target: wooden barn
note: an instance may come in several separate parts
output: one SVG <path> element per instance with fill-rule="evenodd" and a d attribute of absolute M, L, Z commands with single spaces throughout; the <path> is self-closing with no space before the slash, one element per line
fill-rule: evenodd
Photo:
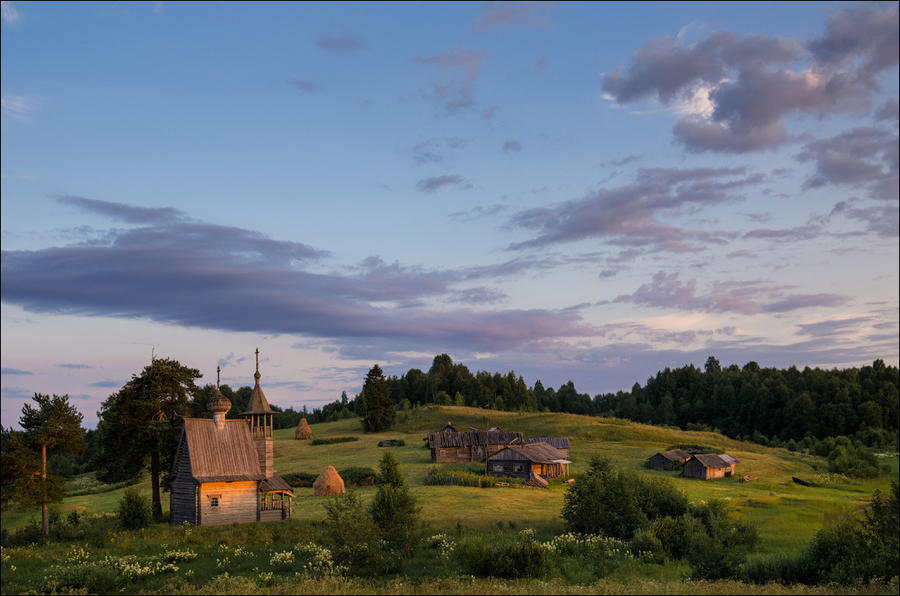
<path fill-rule="evenodd" d="M 673 470 L 678 465 L 687 461 L 691 456 L 691 454 L 681 449 L 675 449 L 671 450 L 658 452 L 649 458 L 647 462 L 649 468 L 659 470 Z"/>
<path fill-rule="evenodd" d="M 452 430 L 452 426 L 448 423 L 445 427 L 438 431 L 428 434 L 427 441 L 433 463 L 479 462 L 496 453 L 511 443 L 524 443 L 522 432 L 494 431 L 487 431 L 471 428 L 467 431 L 459 432 Z"/>
<path fill-rule="evenodd" d="M 536 437 L 534 438 L 530 438 L 525 441 L 526 444 L 539 443 L 545 443 L 555 448 L 561 452 L 565 458 L 569 458 L 570 444 L 568 437 Z"/>
<path fill-rule="evenodd" d="M 269 406 L 260 385 L 257 350 L 256 381 L 248 410 L 242 419 L 225 419 L 232 403 L 218 390 L 207 406 L 214 419 L 186 418 L 183 430 L 173 463 L 170 499 L 171 524 L 215 525 L 261 521 L 278 521 L 290 518 L 293 493 L 289 485 L 273 468 L 273 411 Z"/>
<path fill-rule="evenodd" d="M 497 476 L 507 476 L 519 478 L 528 483 L 532 478 L 538 477 L 538 483 L 545 478 L 551 478 L 568 475 L 568 464 L 571 463 L 560 450 L 546 443 L 531 443 L 522 445 L 509 445 L 493 455 L 488 457 L 486 463 L 486 474 Z"/>
<path fill-rule="evenodd" d="M 734 474 L 737 460 L 728 454 L 697 454 L 692 456 L 686 462 L 682 474 L 685 477 L 708 479 L 727 477 Z"/>

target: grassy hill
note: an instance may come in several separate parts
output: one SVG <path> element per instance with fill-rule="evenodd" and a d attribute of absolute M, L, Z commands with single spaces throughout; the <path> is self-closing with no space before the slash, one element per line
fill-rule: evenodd
<path fill-rule="evenodd" d="M 687 431 L 639 424 L 624 420 L 559 413 L 512 413 L 451 406 L 432 406 L 398 413 L 398 423 L 388 433 L 362 434 L 359 418 L 311 425 L 314 438 L 356 435 L 359 441 L 322 445 L 294 440 L 294 429 L 282 429 L 275 432 L 275 467 L 281 474 L 296 472 L 318 473 L 329 464 L 340 470 L 352 466 L 376 467 L 385 449 L 376 447 L 381 439 L 404 439 L 406 446 L 390 448 L 397 458 L 414 495 L 419 499 L 423 520 L 439 528 L 458 524 L 475 528 L 510 521 L 520 526 L 562 530 L 561 510 L 566 487 L 561 481 L 553 482 L 548 490 L 524 488 L 479 488 L 424 485 L 425 472 L 432 463 L 422 438 L 449 420 L 457 428 L 498 426 L 523 432 L 527 436 L 568 436 L 572 444 L 570 473 L 577 474 L 584 471 L 593 456 L 609 457 L 617 466 L 643 474 L 668 478 L 692 500 L 727 499 L 736 513 L 757 524 L 762 539 L 761 552 L 789 552 L 806 544 L 828 517 L 846 509 L 863 507 L 877 487 L 887 493 L 891 478 L 898 477 L 897 455 L 881 459 L 890 472 L 874 479 L 854 480 L 824 474 L 826 467 L 824 459 L 730 439 L 717 433 Z M 738 459 L 737 475 L 751 474 L 759 479 L 741 484 L 736 477 L 707 481 L 682 478 L 674 472 L 653 471 L 644 467 L 644 460 L 657 451 L 677 445 L 700 445 L 714 451 L 730 453 Z M 114 511 L 123 488 L 66 498 L 60 507 L 63 514 L 74 508 L 89 513 Z M 293 509 L 295 520 L 318 520 L 324 518 L 324 499 L 313 496 L 311 488 L 297 488 Z M 4 528 L 18 527 L 39 515 L 37 511 L 24 513 L 6 512 L 1 520 Z M 818 482 L 828 486 L 804 487 L 792 482 L 791 475 Z M 70 484 L 70 491 L 84 488 L 84 477 Z M 360 489 L 365 499 L 374 497 L 374 488 Z M 145 480 L 141 485 L 149 495 L 149 482 Z"/>

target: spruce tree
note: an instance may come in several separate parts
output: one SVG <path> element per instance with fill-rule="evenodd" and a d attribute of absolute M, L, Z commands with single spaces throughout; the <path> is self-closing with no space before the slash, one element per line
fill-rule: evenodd
<path fill-rule="evenodd" d="M 396 461 L 390 452 L 386 452 L 381 460 L 378 478 L 378 490 L 371 507 L 372 518 L 385 540 L 392 545 L 410 552 L 413 542 L 412 535 L 418 516 L 419 509 L 416 505 L 415 498 L 410 495 L 404 479 L 400 472 Z"/>
<path fill-rule="evenodd" d="M 366 432 L 379 432 L 388 428 L 393 424 L 395 415 L 394 405 L 391 399 L 387 382 L 380 367 L 376 363 L 368 373 L 361 393 L 364 397 L 364 413 L 363 424 Z"/>

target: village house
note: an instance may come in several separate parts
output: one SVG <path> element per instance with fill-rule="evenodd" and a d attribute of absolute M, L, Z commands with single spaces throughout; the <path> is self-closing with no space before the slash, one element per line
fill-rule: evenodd
<path fill-rule="evenodd" d="M 534 438 L 530 438 L 525 441 L 526 444 L 539 443 L 545 443 L 557 449 L 562 453 L 564 458 L 569 458 L 570 444 L 568 437 L 536 437 Z"/>
<path fill-rule="evenodd" d="M 525 482 L 537 479 L 537 485 L 546 487 L 546 478 L 551 478 L 568 475 L 568 464 L 571 463 L 560 450 L 546 443 L 538 442 L 520 445 L 508 445 L 495 454 L 488 457 L 486 463 L 486 474 L 497 476 L 507 476 L 521 479 Z"/>
<path fill-rule="evenodd" d="M 727 477 L 734 474 L 737 460 L 728 454 L 696 454 L 686 461 L 682 474 L 685 477 L 708 479 Z"/>
<path fill-rule="evenodd" d="M 524 443 L 522 432 L 513 432 L 498 430 L 490 430 L 486 431 L 472 428 L 466 431 L 457 432 L 449 422 L 440 430 L 429 434 L 426 440 L 433 462 L 438 463 L 469 462 L 480 462 L 499 451 L 510 443 Z"/>
<path fill-rule="evenodd" d="M 691 456 L 691 454 L 681 449 L 674 449 L 672 450 L 658 452 L 649 458 L 647 463 L 649 468 L 659 470 L 671 470 L 675 469 L 676 465 L 686 462 Z"/>
<path fill-rule="evenodd" d="M 278 521 L 290 518 L 293 493 L 290 486 L 273 468 L 273 412 L 260 386 L 259 350 L 256 350 L 255 384 L 247 411 L 242 413 L 243 419 L 225 419 L 232 404 L 219 390 L 218 367 L 216 393 L 207 406 L 214 418 L 186 418 L 173 464 L 170 498 L 171 524 L 215 525 L 261 521 Z"/>

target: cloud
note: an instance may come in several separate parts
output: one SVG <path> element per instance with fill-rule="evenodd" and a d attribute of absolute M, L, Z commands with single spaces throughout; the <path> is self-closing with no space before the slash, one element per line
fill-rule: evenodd
<path fill-rule="evenodd" d="M 361 38 L 355 34 L 347 34 L 336 36 L 318 36 L 315 41 L 315 45 L 321 50 L 336 53 L 346 53 L 360 50 L 364 48 L 364 44 Z"/>
<path fill-rule="evenodd" d="M 620 167 L 632 162 L 639 160 L 642 157 L 638 155 L 629 155 L 625 157 L 617 160 L 612 160 L 603 165 L 609 165 L 617 167 Z"/>
<path fill-rule="evenodd" d="M 516 140 L 508 140 L 502 145 L 502 150 L 505 154 L 509 154 L 521 151 L 522 147 L 521 143 Z"/>
<path fill-rule="evenodd" d="M 485 6 L 485 12 L 473 22 L 473 29 L 478 32 L 494 28 L 523 25 L 532 26 L 547 26 L 548 20 L 538 13 L 548 9 L 552 6 L 552 2 L 528 1 L 522 2 L 488 2 Z"/>
<path fill-rule="evenodd" d="M 0 374 L 9 375 L 33 375 L 34 373 L 27 371 L 19 369 L 11 368 L 0 368 Z"/>
<path fill-rule="evenodd" d="M 59 203 L 73 206 L 82 210 L 106 216 L 112 219 L 127 223 L 144 224 L 169 224 L 187 221 L 187 217 L 185 213 L 177 209 L 170 207 L 153 208 L 141 207 L 71 195 L 64 195 L 56 198 Z"/>
<path fill-rule="evenodd" d="M 119 388 L 124 387 L 125 383 L 121 381 L 111 380 L 107 380 L 103 381 L 98 381 L 93 383 L 89 386 L 103 388 Z"/>
<path fill-rule="evenodd" d="M 35 100 L 28 96 L 16 95 L 4 93 L 0 95 L 0 111 L 3 115 L 24 123 L 30 122 L 30 115 L 35 109 Z"/>
<path fill-rule="evenodd" d="M 685 209 L 695 209 L 740 199 L 739 189 L 762 182 L 762 174 L 748 174 L 745 168 L 699 168 L 687 169 L 654 168 L 639 170 L 633 182 L 619 187 L 592 192 L 579 199 L 567 201 L 553 206 L 535 208 L 517 213 L 510 220 L 511 227 L 537 231 L 536 237 L 513 244 L 509 248 L 515 250 L 588 239 L 604 240 L 614 244 L 656 248 L 679 252 L 697 250 L 696 244 L 721 243 L 730 235 L 724 232 L 687 230 L 660 223 L 658 218 L 663 215 L 671 215 Z"/>
<path fill-rule="evenodd" d="M 871 96 L 879 89 L 875 76 L 897 64 L 897 6 L 866 5 L 839 9 L 828 22 L 826 35 L 803 46 L 796 40 L 759 35 L 739 37 L 729 31 L 717 31 L 689 46 L 675 37 L 652 40 L 633 53 L 628 69 L 620 67 L 604 75 L 603 88 L 608 97 L 621 104 L 649 98 L 687 113 L 673 128 L 674 139 L 691 152 L 742 153 L 770 148 L 795 140 L 787 130 L 785 118 L 791 114 L 822 116 L 846 112 L 864 113 L 869 111 Z"/>
<path fill-rule="evenodd" d="M 653 275 L 651 282 L 641 285 L 634 293 L 617 296 L 614 301 L 618 303 L 626 302 L 648 307 L 703 312 L 725 313 L 730 312 L 746 315 L 754 315 L 764 313 L 780 313 L 812 307 L 833 307 L 843 305 L 849 301 L 849 297 L 833 294 L 786 294 L 786 287 L 769 285 L 758 281 L 728 282 L 715 282 L 707 292 L 699 292 L 695 278 L 682 283 L 677 273 L 668 274 L 662 271 Z"/>
<path fill-rule="evenodd" d="M 866 224 L 866 231 L 885 238 L 896 239 L 900 234 L 900 209 L 897 204 L 881 205 L 866 207 L 853 207 L 843 203 L 833 214 L 843 216 Z"/>
<path fill-rule="evenodd" d="M 807 144 L 798 156 L 799 161 L 813 161 L 816 165 L 816 171 L 804 184 L 804 189 L 815 189 L 831 184 L 864 190 L 873 198 L 879 199 L 896 200 L 898 196 L 898 136 L 880 128 L 864 126 L 849 130 L 832 137 L 815 141 Z"/>
<path fill-rule="evenodd" d="M 867 327 L 866 323 L 871 321 L 871 317 L 853 317 L 855 318 L 830 320 L 822 321 L 814 323 L 798 324 L 798 335 L 809 335 L 815 337 L 828 337 L 841 334 L 849 330 L 858 330 L 862 327 Z"/>
<path fill-rule="evenodd" d="M 900 109 L 898 105 L 898 97 L 895 96 L 885 101 L 882 105 L 878 107 L 874 114 L 876 119 L 882 121 L 890 121 L 896 124 L 898 119 L 898 109 Z"/>
<path fill-rule="evenodd" d="M 295 79 L 290 82 L 300 91 L 306 93 L 312 93 L 321 90 L 321 86 L 314 82 L 296 79 Z"/>
<path fill-rule="evenodd" d="M 20 20 L 20 16 L 12 1 L 4 0 L 0 4 L 0 14 L 2 14 L 2 19 L 3 23 L 11 25 L 16 23 Z"/>
<path fill-rule="evenodd" d="M 56 366 L 61 368 L 74 369 L 92 369 L 93 367 L 89 365 L 85 364 L 73 363 L 65 363 L 61 364 L 57 364 Z"/>
<path fill-rule="evenodd" d="M 445 138 L 434 138 L 425 140 L 413 146 L 412 151 L 413 158 L 416 163 L 420 165 L 443 162 L 447 152 L 464 149 L 469 144 L 468 140 L 457 137 L 449 137 Z"/>
<path fill-rule="evenodd" d="M 421 179 L 416 185 L 418 189 L 427 192 L 434 192 L 446 186 L 456 186 L 464 190 L 471 188 L 471 185 L 459 176 L 455 175 L 443 175 L 439 176 Z"/>
<path fill-rule="evenodd" d="M 473 94 L 475 81 L 479 78 L 481 70 L 481 64 L 484 57 L 481 53 L 469 50 L 458 50 L 426 57 L 420 57 L 412 60 L 416 62 L 433 65 L 445 70 L 454 70 L 462 75 L 460 79 L 454 79 L 443 84 L 435 85 L 434 92 L 435 98 L 443 104 L 447 112 L 454 113 L 474 106 Z"/>
<path fill-rule="evenodd" d="M 477 206 L 467 211 L 461 211 L 452 213 L 448 215 L 449 218 L 458 220 L 462 222 L 468 222 L 483 218 L 495 216 L 509 209 L 508 205 L 496 204 L 488 206 Z"/>
<path fill-rule="evenodd" d="M 303 264 L 323 254 L 303 244 L 268 239 L 256 232 L 201 223 L 179 222 L 114 231 L 107 243 L 68 245 L 37 250 L 3 251 L 0 284 L 4 303 L 20 305 L 28 311 L 122 318 L 144 318 L 162 323 L 219 330 L 293 334 L 324 338 L 351 338 L 436 352 L 451 346 L 474 346 L 485 351 L 518 345 L 546 337 L 586 337 L 594 332 L 576 313 L 541 309 L 495 310 L 461 308 L 441 309 L 421 307 L 422 297 L 478 297 L 472 290 L 457 290 L 453 284 L 487 275 L 494 270 L 430 271 L 371 258 L 347 274 L 312 273 L 303 269 Z M 122 205 L 121 213 L 133 218 L 135 212 Z M 96 204 L 81 202 L 82 209 L 94 209 Z M 482 291 L 481 298 L 499 298 Z M 145 215 L 155 222 L 157 211 Z"/>

